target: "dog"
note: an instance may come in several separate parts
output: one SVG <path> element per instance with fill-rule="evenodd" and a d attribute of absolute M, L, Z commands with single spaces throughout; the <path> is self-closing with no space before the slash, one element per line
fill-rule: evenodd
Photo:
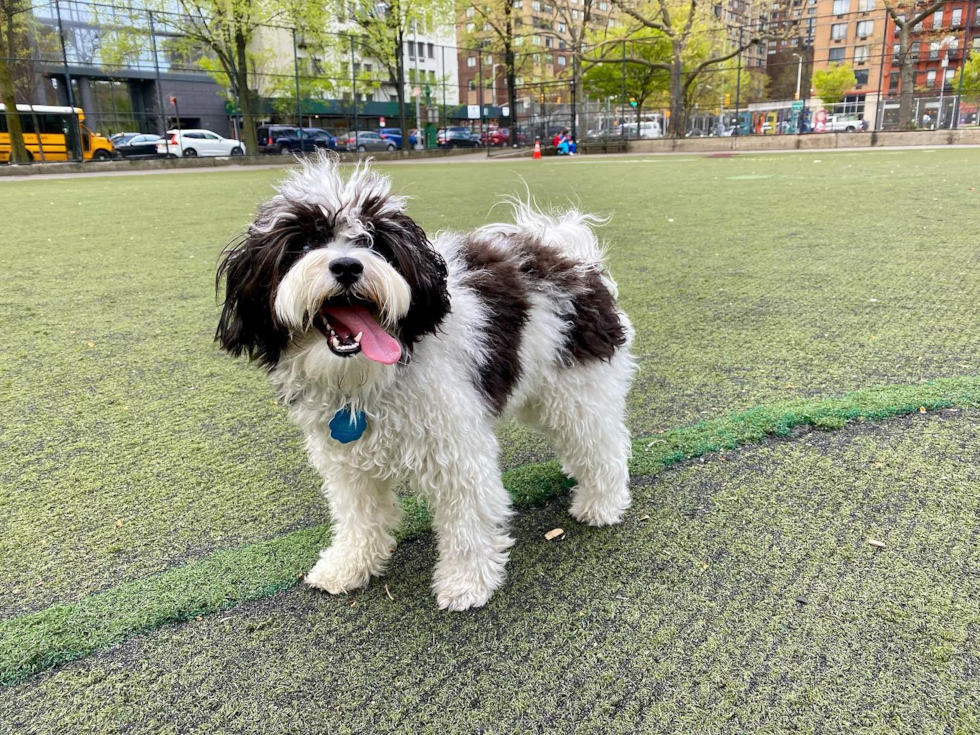
<path fill-rule="evenodd" d="M 383 572 L 394 548 L 401 507 L 392 486 L 405 477 L 429 505 L 439 550 L 432 588 L 441 609 L 463 610 L 484 605 L 503 582 L 512 538 L 507 534 L 512 504 L 502 481 L 494 426 L 514 417 L 549 437 L 568 475 L 577 479 L 569 512 L 580 522 L 596 526 L 619 523 L 630 504 L 628 462 L 631 444 L 626 422 L 626 398 L 635 370 L 630 322 L 617 305 L 617 287 L 605 269 L 602 251 L 592 228 L 600 219 L 574 210 L 551 214 L 538 211 L 531 202 L 513 201 L 514 223 L 488 225 L 465 234 L 440 233 L 432 240 L 406 213 L 406 198 L 392 193 L 390 179 L 363 163 L 344 179 L 335 160 L 321 154 L 288 175 L 245 232 L 223 253 L 215 286 L 225 283 L 225 297 L 215 339 L 235 357 L 245 354 L 265 368 L 293 420 L 304 432 L 306 452 L 321 476 L 333 523 L 332 541 L 305 578 L 308 585 L 336 594 L 358 589 Z"/>

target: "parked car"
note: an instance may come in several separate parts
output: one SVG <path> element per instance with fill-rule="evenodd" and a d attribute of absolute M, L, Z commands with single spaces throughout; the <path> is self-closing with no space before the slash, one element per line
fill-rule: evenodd
<path fill-rule="evenodd" d="M 479 138 L 468 131 L 464 132 L 454 132 L 451 130 L 446 133 L 443 139 L 439 144 L 439 147 L 450 149 L 465 147 L 481 147 L 482 143 Z"/>
<path fill-rule="evenodd" d="M 447 133 L 461 133 L 472 134 L 470 128 L 463 126 L 449 126 L 446 128 L 440 128 L 437 132 L 437 145 L 441 147 L 445 144 Z"/>
<path fill-rule="evenodd" d="M 827 118 L 825 129 L 826 132 L 854 132 L 861 129 L 861 120 L 855 115 L 834 115 Z"/>
<path fill-rule="evenodd" d="M 233 139 L 225 138 L 209 130 L 197 129 L 181 130 L 167 130 L 167 140 L 162 139 L 156 142 L 156 149 L 159 154 L 175 157 L 219 156 L 242 156 L 246 151 L 244 143 Z"/>
<path fill-rule="evenodd" d="M 294 126 L 274 125 L 265 125 L 257 127 L 257 136 L 259 153 L 290 155 L 295 147 L 298 151 L 298 128 Z"/>
<path fill-rule="evenodd" d="M 376 129 L 383 139 L 392 141 L 398 150 L 402 148 L 402 140 L 403 136 L 400 128 L 385 127 Z M 414 148 L 418 141 L 418 130 L 414 129 L 409 131 L 409 147 Z"/>
<path fill-rule="evenodd" d="M 164 154 L 159 154 L 156 143 L 163 140 L 160 135 L 150 134 L 140 134 L 132 135 L 126 134 L 113 142 L 115 157 L 126 158 L 154 158 Z"/>
<path fill-rule="evenodd" d="M 508 146 L 514 144 L 525 144 L 527 141 L 527 137 L 522 131 L 513 136 L 510 128 L 505 127 L 501 128 L 493 127 L 484 132 L 483 141 L 485 145 L 495 146 Z M 514 136 L 517 140 L 511 140 Z"/>
<path fill-rule="evenodd" d="M 342 136 L 338 136 L 338 150 L 355 151 L 363 152 L 370 151 L 393 151 L 397 149 L 397 144 L 391 140 L 382 137 L 378 132 L 372 131 L 357 131 L 348 133 L 346 137 Z"/>
<path fill-rule="evenodd" d="M 120 132 L 109 136 L 109 141 L 115 146 L 125 142 L 132 138 L 142 134 L 137 132 Z"/>
<path fill-rule="evenodd" d="M 337 138 L 325 130 L 318 128 L 283 128 L 275 130 L 273 139 L 274 143 L 270 146 L 267 142 L 265 148 L 270 152 L 276 152 L 282 155 L 290 155 L 301 152 L 313 152 L 320 149 L 338 150 Z M 260 148 L 263 147 L 260 139 Z"/>
<path fill-rule="evenodd" d="M 321 128 L 303 128 L 304 136 L 311 140 L 314 149 L 323 149 L 338 150 L 338 141 L 337 136 Z"/>

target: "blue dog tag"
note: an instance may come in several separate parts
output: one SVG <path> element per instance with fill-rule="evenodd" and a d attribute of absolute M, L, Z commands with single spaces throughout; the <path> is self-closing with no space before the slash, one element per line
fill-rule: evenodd
<path fill-rule="evenodd" d="M 367 428 L 367 420 L 366 415 L 362 410 L 353 414 L 348 406 L 337 411 L 329 423 L 330 436 L 340 443 L 345 444 L 358 440 L 363 434 Z"/>

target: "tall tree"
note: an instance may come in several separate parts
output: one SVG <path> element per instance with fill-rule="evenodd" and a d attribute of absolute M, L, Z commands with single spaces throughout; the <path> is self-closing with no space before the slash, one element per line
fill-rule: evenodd
<path fill-rule="evenodd" d="M 901 83 L 900 87 L 899 126 L 903 128 L 909 127 L 912 121 L 912 116 L 916 71 L 917 51 L 918 39 L 913 43 L 912 34 L 923 21 L 931 16 L 944 4 L 946 0 L 883 0 L 888 14 L 899 30 L 899 50 L 898 57 Z"/>
<path fill-rule="evenodd" d="M 0 53 L 0 97 L 4 103 L 7 128 L 10 137 L 11 159 L 12 163 L 28 163 L 31 159 L 24 143 L 22 126 L 16 103 L 16 92 L 11 67 L 15 60 L 22 55 L 25 45 L 25 38 L 20 25 L 20 16 L 31 8 L 27 0 L 0 0 Z"/>
<path fill-rule="evenodd" d="M 406 75 L 405 71 L 406 41 L 415 41 L 414 30 L 420 33 L 435 28 L 437 20 L 449 17 L 452 11 L 452 0 L 380 0 L 375 4 L 353 2 L 349 10 L 349 16 L 358 30 L 358 42 L 364 55 L 372 57 L 385 69 L 396 88 L 403 150 L 408 146 L 405 88 Z M 422 121 L 416 121 L 420 128 Z"/>
<path fill-rule="evenodd" d="M 519 56 L 516 49 L 529 34 L 524 27 L 520 0 L 460 0 L 458 12 L 474 24 L 474 31 L 466 34 L 465 43 L 469 46 L 478 48 L 481 53 L 486 52 L 499 54 L 503 57 L 509 111 L 511 116 L 506 124 L 511 125 L 516 114 L 516 78 L 522 67 L 528 60 L 528 56 Z"/>
<path fill-rule="evenodd" d="M 685 98 L 690 97 L 690 90 L 702 73 L 735 58 L 745 50 L 777 36 L 755 28 L 749 28 L 740 42 L 727 42 L 725 27 L 714 17 L 713 6 L 696 0 L 612 0 L 617 7 L 641 27 L 662 33 L 669 40 L 671 52 L 667 62 L 653 62 L 631 57 L 631 62 L 667 70 L 670 75 L 670 125 L 675 136 L 683 136 L 686 129 L 686 113 Z"/>

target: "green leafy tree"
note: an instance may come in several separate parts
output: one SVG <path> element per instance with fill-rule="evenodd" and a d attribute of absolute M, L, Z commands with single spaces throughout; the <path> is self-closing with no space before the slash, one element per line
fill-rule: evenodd
<path fill-rule="evenodd" d="M 971 56 L 964 63 L 963 67 L 958 71 L 952 83 L 954 89 L 962 89 L 962 94 L 963 98 L 975 102 L 980 100 L 980 56 Z"/>
<path fill-rule="evenodd" d="M 857 80 L 851 67 L 845 64 L 831 65 L 828 69 L 815 71 L 812 76 L 812 84 L 817 94 L 825 105 L 834 105 L 840 102 L 846 93 L 854 87 Z"/>
<path fill-rule="evenodd" d="M 437 21 L 450 16 L 453 11 L 453 0 L 381 0 L 374 4 L 355 2 L 349 7 L 349 16 L 358 30 L 358 44 L 363 54 L 376 60 L 386 72 L 396 88 L 403 148 L 407 149 L 408 144 L 405 91 L 405 55 L 406 41 L 410 38 L 414 39 L 412 32 L 416 30 L 420 33 L 435 26 Z"/>
<path fill-rule="evenodd" d="M 696 0 L 613 0 L 613 4 L 640 27 L 663 34 L 670 45 L 669 60 L 652 62 L 631 56 L 632 62 L 668 71 L 670 75 L 670 125 L 675 135 L 682 136 L 686 130 L 686 100 L 691 98 L 691 89 L 703 73 L 736 58 L 744 50 L 781 35 L 768 33 L 753 26 L 739 42 L 730 42 L 727 37 L 727 29 L 715 15 L 713 5 Z M 754 10 L 761 18 L 767 12 L 763 0 Z"/>
<path fill-rule="evenodd" d="M 669 91 L 669 72 L 658 64 L 668 63 L 670 56 L 670 44 L 663 34 L 647 29 L 643 29 L 628 37 L 624 30 L 620 35 L 619 43 L 614 43 L 611 36 L 604 34 L 604 41 L 610 42 L 596 46 L 603 54 L 598 58 L 587 58 L 585 62 L 584 85 L 588 92 L 606 97 L 618 97 L 622 95 L 624 76 L 627 97 L 636 102 L 638 120 L 646 103 L 652 100 L 663 101 L 667 99 Z M 642 59 L 650 63 L 644 64 L 634 63 L 628 59 Z"/>
<path fill-rule="evenodd" d="M 24 143 L 22 127 L 16 104 L 16 90 L 11 67 L 12 63 L 22 55 L 27 45 L 22 23 L 24 17 L 30 6 L 27 0 L 0 0 L 0 98 L 4 104 L 7 127 L 10 139 L 10 149 L 11 161 L 15 163 L 26 163 L 30 161 L 30 156 Z"/>

